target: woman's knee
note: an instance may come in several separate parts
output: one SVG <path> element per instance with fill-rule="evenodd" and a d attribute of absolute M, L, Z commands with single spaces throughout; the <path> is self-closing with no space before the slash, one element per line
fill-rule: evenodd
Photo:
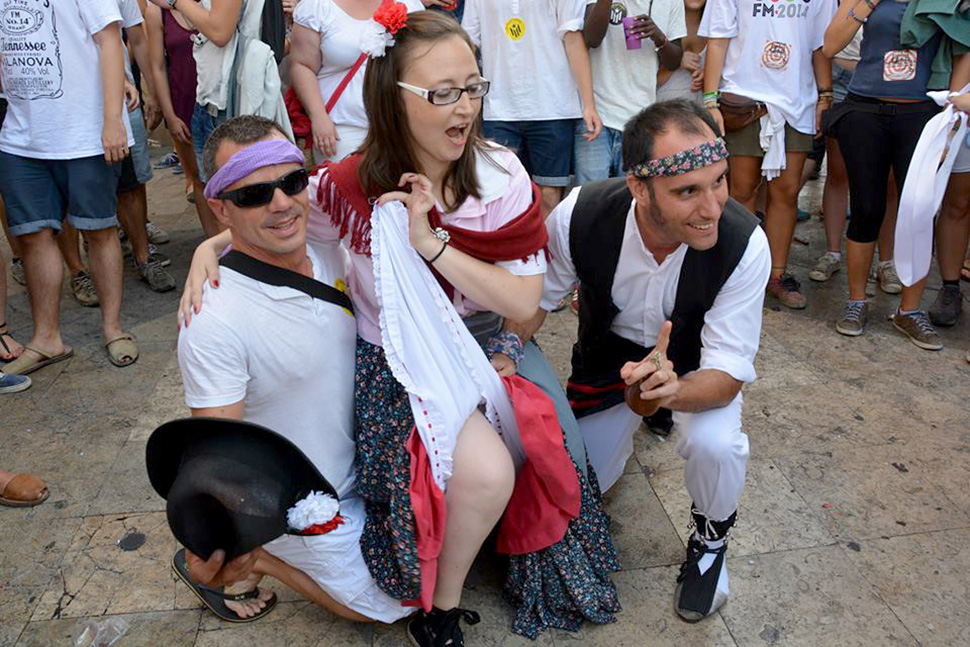
<path fill-rule="evenodd" d="M 449 496 L 470 496 L 483 503 L 489 503 L 503 508 L 511 496 L 515 478 L 515 468 L 510 454 L 499 436 L 480 413 L 476 412 L 468 421 L 460 434 L 453 464 L 453 474 L 448 486 Z"/>

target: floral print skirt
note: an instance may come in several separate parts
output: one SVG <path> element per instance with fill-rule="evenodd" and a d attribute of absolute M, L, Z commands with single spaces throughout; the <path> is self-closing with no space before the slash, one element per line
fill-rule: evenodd
<path fill-rule="evenodd" d="M 405 445 L 414 424 L 407 393 L 393 376 L 380 347 L 359 339 L 357 343 L 355 388 L 357 492 L 366 502 L 367 519 L 360 542 L 363 556 L 373 578 L 386 594 L 401 600 L 415 600 L 420 594 L 421 576 L 417 550 L 414 518 L 409 497 L 410 479 L 410 456 Z M 511 556 L 504 594 L 516 611 L 511 630 L 532 639 L 549 626 L 576 632 L 586 619 L 595 623 L 612 622 L 620 607 L 610 573 L 620 569 L 609 531 L 609 518 L 602 509 L 601 496 L 591 467 L 587 466 L 588 477 L 577 467 L 581 491 L 581 516 L 572 520 L 563 539 L 552 546 L 530 554 Z"/>

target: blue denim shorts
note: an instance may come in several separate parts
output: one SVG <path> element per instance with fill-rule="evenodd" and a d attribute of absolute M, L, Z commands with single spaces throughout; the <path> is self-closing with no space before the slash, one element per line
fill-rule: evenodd
<path fill-rule="evenodd" d="M 560 120 L 526 121 L 486 121 L 483 125 L 483 133 L 486 138 L 493 140 L 515 152 L 536 183 L 541 186 L 560 187 L 568 186 L 572 167 L 574 134 L 576 119 L 562 119 Z"/>
<path fill-rule="evenodd" d="M 624 174 L 622 158 L 622 131 L 604 126 L 599 136 L 591 142 L 586 140 L 584 136 L 587 132 L 585 122 L 579 120 L 575 127 L 574 148 L 574 166 L 575 180 L 577 185 L 612 177 L 616 177 Z"/>
<path fill-rule="evenodd" d="M 832 86 L 833 96 L 833 104 L 839 103 L 845 100 L 848 94 L 848 88 L 854 73 L 846 69 L 834 62 L 832 68 L 832 72 L 833 82 Z"/>
<path fill-rule="evenodd" d="M 22 157 L 0 151 L 0 192 L 3 196 L 10 233 L 17 236 L 36 233 L 47 228 L 60 231 L 65 216 L 70 224 L 80 230 L 96 231 L 118 226 L 116 189 L 121 171 L 120 164 L 106 165 L 103 155 L 69 160 L 48 160 Z"/>
<path fill-rule="evenodd" d="M 206 183 L 209 179 L 205 171 L 203 163 L 203 154 L 204 146 L 209 137 L 218 126 L 228 120 L 228 114 L 226 110 L 220 110 L 214 116 L 207 107 L 196 103 L 192 117 L 190 127 L 193 137 L 193 143 L 199 175 L 202 182 Z"/>
<path fill-rule="evenodd" d="M 135 142 L 130 151 L 132 161 L 137 181 L 141 184 L 146 184 L 152 179 L 153 175 L 148 147 L 146 127 L 141 107 L 129 113 L 133 137 Z"/>

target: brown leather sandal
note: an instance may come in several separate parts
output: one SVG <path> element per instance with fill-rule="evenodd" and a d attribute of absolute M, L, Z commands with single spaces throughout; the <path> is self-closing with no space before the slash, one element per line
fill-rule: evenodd
<path fill-rule="evenodd" d="M 0 505 L 11 507 L 30 507 L 38 505 L 46 501 L 49 496 L 49 491 L 45 482 L 38 476 L 27 473 L 11 474 L 7 477 L 0 477 Z"/>

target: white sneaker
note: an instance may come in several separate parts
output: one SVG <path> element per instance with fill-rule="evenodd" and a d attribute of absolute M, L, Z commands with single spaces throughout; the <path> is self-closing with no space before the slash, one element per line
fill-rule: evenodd
<path fill-rule="evenodd" d="M 814 267 L 809 274 L 809 278 L 814 281 L 823 282 L 828 280 L 837 272 L 841 269 L 841 257 L 835 255 L 830 252 L 825 252 L 818 260 Z"/>

